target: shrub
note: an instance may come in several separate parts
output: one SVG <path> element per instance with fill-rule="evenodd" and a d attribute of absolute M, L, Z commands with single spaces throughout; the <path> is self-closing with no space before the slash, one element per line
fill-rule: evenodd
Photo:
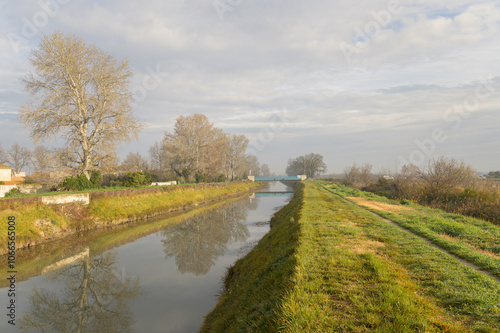
<path fill-rule="evenodd" d="M 12 197 L 17 196 L 22 194 L 19 188 L 18 187 L 14 187 L 16 188 L 13 188 L 9 191 L 6 193 L 5 194 L 6 199 L 8 197 Z"/>
<path fill-rule="evenodd" d="M 93 186 L 92 182 L 83 174 L 79 176 L 74 178 L 66 178 L 61 185 L 61 189 L 63 190 L 70 191 L 79 191 L 92 188 Z"/>
<path fill-rule="evenodd" d="M 124 183 L 124 186 L 129 187 L 135 187 L 143 185 L 147 185 L 151 183 L 151 177 L 149 174 L 144 172 L 138 171 L 139 172 L 129 173 L 127 174 L 127 178 Z"/>
<path fill-rule="evenodd" d="M 123 182 L 115 180 L 111 180 L 113 181 L 110 181 L 110 187 L 121 187 L 123 186 Z"/>
<path fill-rule="evenodd" d="M 92 187 L 95 188 L 101 188 L 102 182 L 102 176 L 100 171 L 96 170 L 95 170 L 91 172 L 90 179 L 91 184 L 92 182 Z"/>
<path fill-rule="evenodd" d="M 195 179 L 196 183 L 200 183 L 208 181 L 207 180 L 207 176 L 203 174 L 197 173 L 195 175 Z"/>

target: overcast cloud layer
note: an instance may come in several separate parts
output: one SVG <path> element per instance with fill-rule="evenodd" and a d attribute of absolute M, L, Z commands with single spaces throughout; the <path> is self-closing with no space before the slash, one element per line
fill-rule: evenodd
<path fill-rule="evenodd" d="M 245 134 L 252 140 L 249 152 L 254 153 L 275 172 L 282 173 L 289 158 L 312 152 L 323 154 L 330 172 L 341 172 L 346 165 L 369 162 L 377 169 L 387 168 L 393 170 L 407 162 L 420 163 L 426 159 L 441 155 L 452 156 L 471 164 L 481 171 L 500 170 L 500 1 L 432 0 L 361 0 L 353 2 L 333 0 L 303 1 L 293 0 L 189 0 L 151 1 L 113 0 L 108 1 L 60 0 L 21 1 L 11 0 L 0 4 L 1 35 L 0 40 L 0 141 L 5 150 L 15 143 L 34 148 L 28 132 L 17 119 L 18 108 L 28 99 L 18 79 L 30 70 L 27 59 L 31 50 L 39 45 L 41 36 L 57 30 L 76 35 L 121 59 L 127 58 L 136 74 L 131 86 L 137 101 L 134 112 L 141 121 L 147 124 L 138 142 L 120 146 L 121 158 L 131 151 L 146 155 L 150 145 L 162 138 L 164 131 L 171 131 L 178 115 L 204 113 L 217 126 L 228 132 Z"/>

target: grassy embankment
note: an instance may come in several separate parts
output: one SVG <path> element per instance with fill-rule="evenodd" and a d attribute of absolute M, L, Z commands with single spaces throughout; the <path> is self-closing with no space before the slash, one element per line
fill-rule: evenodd
<path fill-rule="evenodd" d="M 330 332 L 334 331 L 363 332 L 470 332 L 475 331 L 500 332 L 500 283 L 453 259 L 418 237 L 414 236 L 355 205 L 344 201 L 316 184 L 307 183 L 302 197 L 300 193 L 274 219 L 271 231 L 247 256 L 239 261 L 229 271 L 226 281 L 226 292 L 221 296 L 217 306 L 207 317 L 202 331 L 246 332 L 266 331 L 301 332 Z"/>
<path fill-rule="evenodd" d="M 128 222 L 152 217 L 198 204 L 217 200 L 258 187 L 258 183 L 246 182 L 211 188 L 176 187 L 172 191 L 137 194 L 115 197 L 104 196 L 93 198 L 89 206 L 82 206 L 77 204 L 57 205 L 46 205 L 39 203 L 24 204 L 16 202 L 0 202 L 0 221 L 7 221 L 8 216 L 16 216 L 16 244 L 18 248 L 32 244 L 36 244 L 46 239 L 59 238 L 79 230 L 92 229 L 114 224 Z M 7 244 L 7 232 L 5 228 L 5 232 L 0 233 L 0 241 L 2 245 L 0 249 L 0 254 L 5 253 Z"/>
<path fill-rule="evenodd" d="M 409 201 L 402 201 L 406 205 L 402 205 L 398 202 L 367 192 L 357 190 L 338 184 L 324 184 L 328 190 L 367 208 L 372 211 L 429 240 L 433 243 L 455 255 L 474 264 L 500 278 L 500 227 L 480 219 L 449 213 L 415 204 Z"/>

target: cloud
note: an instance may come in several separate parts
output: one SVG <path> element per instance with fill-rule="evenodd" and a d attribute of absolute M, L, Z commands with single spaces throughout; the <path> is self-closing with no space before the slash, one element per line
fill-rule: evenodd
<path fill-rule="evenodd" d="M 267 0 L 243 1 L 220 17 L 212 0 L 134 1 L 70 1 L 64 5 L 15 53 L 6 34 L 0 36 L 1 75 L 0 92 L 0 118 L 17 110 L 27 99 L 18 78 L 29 70 L 27 59 L 31 48 L 37 47 L 41 34 L 58 30 L 80 36 L 120 59 L 127 58 L 136 74 L 131 84 L 139 97 L 134 111 L 140 120 L 150 125 L 141 136 L 141 142 L 120 146 L 122 156 L 131 151 L 145 151 L 167 131 L 171 131 L 176 118 L 181 114 L 204 113 L 215 125 L 228 131 L 254 136 L 267 128 L 273 115 L 286 111 L 287 124 L 259 153 L 260 162 L 270 164 L 274 171 L 283 171 L 287 158 L 313 151 L 324 154 L 330 170 L 341 170 L 356 157 L 381 167 L 414 148 L 414 140 L 425 136 L 437 126 L 442 126 L 444 112 L 474 92 L 481 77 L 500 76 L 500 7 L 497 1 L 445 0 L 419 0 L 401 1 L 402 11 L 391 15 L 390 21 L 368 40 L 356 38 L 376 21 L 375 16 L 389 10 L 390 2 L 386 0 L 361 0 L 354 4 L 343 1 L 287 1 Z M 500 115 L 492 111 L 498 105 L 499 79 L 492 82 L 498 93 L 481 103 L 462 131 L 456 131 L 439 151 L 444 153 L 457 151 L 457 147 L 470 147 L 460 154 L 482 161 L 476 166 L 488 170 L 500 164 L 499 156 L 478 157 L 473 145 L 490 146 L 485 140 L 498 134 L 489 124 L 498 123 Z M 2 31 L 22 34 L 23 24 L 42 9 L 37 1 L 11 1 L 0 13 Z M 349 63 L 340 47 L 342 43 L 362 46 Z M 161 73 L 156 85 L 141 95 L 145 80 L 150 83 L 151 70 Z M 14 140 L 10 131 L 8 137 L 2 133 L 4 147 Z M 10 119 L 20 129 L 22 124 Z M 462 144 L 467 137 L 468 146 Z"/>

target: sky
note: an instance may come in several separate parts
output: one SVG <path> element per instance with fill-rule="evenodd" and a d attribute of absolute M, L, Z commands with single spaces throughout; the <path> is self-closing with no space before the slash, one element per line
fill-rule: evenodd
<path fill-rule="evenodd" d="M 34 145 L 29 132 L 18 119 L 19 108 L 29 100 L 19 79 L 31 70 L 28 60 L 31 51 L 38 47 L 42 36 L 58 31 L 78 36 L 111 54 L 118 60 L 128 59 L 134 74 L 130 87 L 135 99 L 133 113 L 145 126 L 137 141 L 119 145 L 119 156 L 123 159 L 130 152 L 139 152 L 147 157 L 149 148 L 167 132 L 172 132 L 177 116 L 204 113 L 214 125 L 230 133 L 245 134 L 250 140 L 248 153 L 257 155 L 261 164 L 266 163 L 278 174 L 284 173 L 288 159 L 311 153 L 323 154 L 329 173 L 339 173 L 352 164 L 372 163 L 374 171 L 393 172 L 405 164 L 425 165 L 431 159 L 443 156 L 457 158 L 484 172 L 500 169 L 500 1 L 462 0 L 365 0 L 350 1 L 330 0 L 303 1 L 295 0 L 107 0 L 1 0 L 0 5 L 0 143 L 6 151 L 14 142 L 33 150 Z M 49 142 L 43 144 L 50 147 L 61 143 Z"/>

